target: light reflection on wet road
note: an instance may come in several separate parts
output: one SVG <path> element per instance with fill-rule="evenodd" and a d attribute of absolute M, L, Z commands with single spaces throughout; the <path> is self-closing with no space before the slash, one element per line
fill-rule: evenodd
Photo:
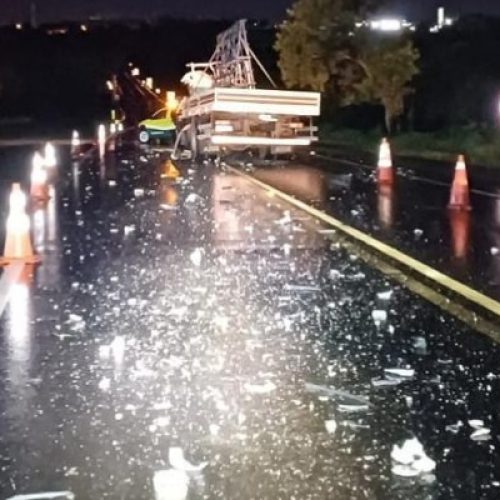
<path fill-rule="evenodd" d="M 208 463 L 201 471 L 186 474 L 191 498 L 251 499 L 498 498 L 500 487 L 499 425 L 500 353 L 495 345 L 363 264 L 359 259 L 312 229 L 305 215 L 289 209 L 241 179 L 206 166 L 182 165 L 184 179 L 174 183 L 160 180 L 162 158 L 141 152 L 131 152 L 108 160 L 105 170 L 88 164 L 65 168 L 48 208 L 33 215 L 35 243 L 45 259 L 31 282 L 17 284 L 0 325 L 0 488 L 3 496 L 46 490 L 72 490 L 78 498 L 152 499 L 154 471 L 181 467 L 171 451 L 179 447 L 193 464 Z M 435 472 L 408 478 L 394 474 L 390 456 L 393 445 L 415 435 L 437 465 Z M 481 420 L 490 433 L 485 440 L 472 440 L 469 419 Z M 384 369 L 415 369 L 414 375 L 390 380 Z M 300 181 L 298 190 L 308 186 L 321 198 L 321 184 Z M 352 404 L 352 397 L 368 398 L 370 406 Z"/>

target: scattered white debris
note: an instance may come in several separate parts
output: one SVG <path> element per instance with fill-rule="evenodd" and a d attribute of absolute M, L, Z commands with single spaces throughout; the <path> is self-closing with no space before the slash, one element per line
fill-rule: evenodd
<path fill-rule="evenodd" d="M 418 336 L 420 337 L 415 337 L 413 340 L 413 348 L 416 354 L 421 355 L 426 355 L 428 351 L 426 338 Z"/>
<path fill-rule="evenodd" d="M 372 378 L 371 383 L 373 387 L 390 387 L 398 385 L 403 381 L 400 379 L 373 379 Z"/>
<path fill-rule="evenodd" d="M 138 188 L 134 189 L 134 195 L 136 198 L 143 197 L 145 193 L 145 190 L 141 188 Z"/>
<path fill-rule="evenodd" d="M 486 428 L 477 428 L 470 436 L 470 438 L 475 441 L 482 441 L 489 440 L 491 437 L 491 433 L 490 429 Z"/>
<path fill-rule="evenodd" d="M 125 350 L 125 340 L 123 336 L 116 336 L 110 345 L 111 352 L 116 363 L 122 363 L 124 358 Z"/>
<path fill-rule="evenodd" d="M 291 214 L 290 216 L 290 211 L 286 210 L 285 210 L 283 214 L 283 217 L 274 222 L 279 225 L 286 225 L 291 223 L 292 221 Z"/>
<path fill-rule="evenodd" d="M 338 407 L 339 412 L 346 413 L 352 413 L 368 411 L 369 409 L 369 405 L 367 404 L 339 404 Z"/>
<path fill-rule="evenodd" d="M 116 180 L 109 179 L 111 180 L 108 181 L 108 185 L 111 187 L 115 187 L 117 184 Z"/>
<path fill-rule="evenodd" d="M 109 359 L 109 358 L 111 354 L 111 346 L 109 345 L 102 345 L 100 346 L 99 347 L 99 357 L 102 359 Z"/>
<path fill-rule="evenodd" d="M 381 300 L 390 300 L 393 294 L 393 291 L 391 290 L 387 291 L 377 293 L 377 298 Z"/>
<path fill-rule="evenodd" d="M 194 193 L 191 193 L 186 197 L 185 202 L 187 204 L 195 204 L 200 197 L 198 195 Z"/>
<path fill-rule="evenodd" d="M 153 482 L 155 500 L 184 500 L 187 498 L 189 486 L 189 478 L 185 471 L 173 469 L 166 470 L 154 471 Z"/>
<path fill-rule="evenodd" d="M 468 420 L 468 423 L 471 427 L 475 429 L 479 429 L 484 427 L 484 421 L 480 419 L 470 419 L 472 420 Z"/>
<path fill-rule="evenodd" d="M 388 316 L 387 311 L 383 310 L 373 310 L 372 313 L 372 319 L 373 319 L 375 323 L 382 323 L 387 321 Z"/>
<path fill-rule="evenodd" d="M 125 236 L 126 236 L 135 231 L 135 225 L 127 225 L 125 226 L 124 227 L 124 232 Z"/>
<path fill-rule="evenodd" d="M 196 248 L 190 255 L 190 259 L 194 266 L 195 264 L 198 268 L 201 264 L 203 253 L 202 249 L 198 248 Z"/>
<path fill-rule="evenodd" d="M 460 421 L 459 421 L 455 424 L 450 424 L 445 427 L 445 430 L 449 432 L 451 432 L 455 434 L 459 432 L 460 428 L 462 428 L 464 424 Z"/>
<path fill-rule="evenodd" d="M 405 441 L 402 446 L 394 445 L 391 454 L 391 459 L 394 461 L 392 470 L 394 474 L 409 477 L 418 475 L 422 473 L 428 473 L 434 470 L 436 466 L 436 462 L 426 455 L 422 445 L 416 437 Z M 397 465 L 403 466 L 398 468 Z"/>
<path fill-rule="evenodd" d="M 263 384 L 250 384 L 248 383 L 244 386 L 246 391 L 252 394 L 266 394 L 273 391 L 277 388 L 275 384 L 271 381 L 267 381 Z"/>
<path fill-rule="evenodd" d="M 68 491 L 56 491 L 54 492 L 44 492 L 28 494 L 22 494 L 7 498 L 6 500 L 68 500 L 75 500 L 75 496 L 72 492 Z"/>
<path fill-rule="evenodd" d="M 328 433 L 330 434 L 334 434 L 337 428 L 337 424 L 335 420 L 326 420 L 325 423 L 325 427 Z"/>
<path fill-rule="evenodd" d="M 424 231 L 422 229 L 416 228 L 413 232 L 416 237 L 419 238 L 423 235 Z"/>
<path fill-rule="evenodd" d="M 100 381 L 98 385 L 99 389 L 103 391 L 107 391 L 110 389 L 111 385 L 111 381 L 109 378 L 105 377 L 103 377 Z"/>
<path fill-rule="evenodd" d="M 184 454 L 182 448 L 178 447 L 170 447 L 168 456 L 170 464 L 174 469 L 187 472 L 198 472 L 207 466 L 207 462 L 203 462 L 198 465 L 194 465 L 185 459 Z"/>
<path fill-rule="evenodd" d="M 409 379 L 415 376 L 415 370 L 411 368 L 385 368 L 384 371 L 386 377 L 390 378 L 405 379 Z"/>

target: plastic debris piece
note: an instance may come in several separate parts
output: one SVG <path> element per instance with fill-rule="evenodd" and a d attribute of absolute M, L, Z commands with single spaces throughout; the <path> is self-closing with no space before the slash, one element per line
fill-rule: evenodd
<path fill-rule="evenodd" d="M 109 390 L 111 385 L 111 381 L 109 378 L 105 377 L 103 377 L 100 381 L 98 385 L 99 389 L 103 391 L 107 391 Z"/>
<path fill-rule="evenodd" d="M 145 190 L 141 188 L 138 188 L 134 189 L 134 195 L 136 198 L 143 197 L 145 193 Z"/>
<path fill-rule="evenodd" d="M 292 291 L 302 293 L 312 293 L 319 292 L 320 288 L 316 286 L 304 285 L 298 285 L 286 284 L 284 288 L 287 291 Z"/>
<path fill-rule="evenodd" d="M 193 193 L 190 193 L 186 198 L 185 202 L 188 204 L 194 204 L 200 198 L 197 194 Z"/>
<path fill-rule="evenodd" d="M 459 432 L 460 428 L 463 427 L 463 423 L 460 421 L 459 421 L 455 424 L 450 424 L 445 427 L 445 430 L 449 432 L 451 432 L 455 434 Z"/>
<path fill-rule="evenodd" d="M 479 429 L 484 427 L 484 421 L 479 419 L 470 419 L 472 420 L 468 420 L 468 424 L 473 428 L 475 429 Z"/>
<path fill-rule="evenodd" d="M 352 394 L 345 391 L 326 386 L 309 383 L 305 383 L 305 390 L 310 393 L 314 393 L 331 397 L 336 398 L 342 398 L 342 404 L 354 404 L 369 405 L 369 399 L 366 397 Z"/>
<path fill-rule="evenodd" d="M 393 294 L 393 291 L 391 290 L 387 291 L 377 293 L 377 298 L 381 300 L 390 300 Z"/>
<path fill-rule="evenodd" d="M 265 394 L 273 391 L 276 390 L 276 386 L 273 382 L 269 381 L 267 381 L 263 384 L 250 384 L 248 383 L 244 386 L 246 391 L 252 394 Z"/>
<path fill-rule="evenodd" d="M 194 465 L 184 458 L 184 454 L 182 448 L 178 447 L 170 447 L 168 456 L 170 464 L 174 469 L 183 471 L 188 472 L 198 472 L 205 468 L 208 462 L 203 462 L 198 465 Z"/>
<path fill-rule="evenodd" d="M 125 235 L 129 235 L 131 233 L 135 231 L 135 226 L 133 225 L 127 225 L 125 226 L 124 227 L 124 233 Z"/>
<path fill-rule="evenodd" d="M 328 433 L 330 434 L 334 434 L 337 428 L 337 424 L 335 420 L 326 420 L 325 423 L 325 427 Z"/>
<path fill-rule="evenodd" d="M 390 378 L 409 379 L 415 376 L 415 370 L 410 368 L 411 369 L 399 368 L 385 368 L 384 371 L 385 375 Z"/>
<path fill-rule="evenodd" d="M 387 317 L 388 317 L 387 311 L 383 310 L 373 310 L 372 313 L 372 319 L 373 319 L 375 323 L 381 323 L 387 321 Z"/>
<path fill-rule="evenodd" d="M 396 464 L 392 466 L 392 473 L 395 475 L 403 477 L 413 477 L 418 476 L 421 472 L 408 465 Z"/>
<path fill-rule="evenodd" d="M 371 383 L 373 387 L 390 387 L 398 385 L 403 382 L 402 381 L 401 379 L 373 379 L 372 378 Z"/>
<path fill-rule="evenodd" d="M 44 492 L 28 494 L 22 494 L 7 498 L 6 500 L 74 500 L 75 496 L 72 492 L 68 491 L 58 491 L 54 492 Z"/>
<path fill-rule="evenodd" d="M 436 466 L 436 462 L 426 455 L 425 455 L 418 457 L 412 464 L 412 468 L 413 468 L 422 473 L 426 473 L 431 472 L 435 469 Z"/>
<path fill-rule="evenodd" d="M 201 265 L 202 257 L 203 253 L 201 249 L 197 248 L 190 254 L 190 259 L 193 264 L 198 267 Z"/>
<path fill-rule="evenodd" d="M 480 441 L 489 440 L 491 437 L 491 433 L 490 429 L 486 428 L 479 428 L 474 431 L 470 436 L 471 439 L 475 441 Z"/>
<path fill-rule="evenodd" d="M 155 500 L 184 500 L 187 498 L 189 486 L 189 478 L 185 471 L 173 469 L 169 469 L 165 470 L 155 471 L 153 478 L 153 483 L 155 498 Z"/>
<path fill-rule="evenodd" d="M 367 404 L 339 404 L 337 409 L 341 412 L 346 413 L 351 413 L 368 411 L 369 409 L 369 405 Z"/>

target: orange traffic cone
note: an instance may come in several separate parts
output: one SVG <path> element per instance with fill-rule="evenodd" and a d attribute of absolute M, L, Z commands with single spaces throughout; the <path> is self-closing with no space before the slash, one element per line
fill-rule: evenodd
<path fill-rule="evenodd" d="M 383 138 L 379 150 L 379 159 L 377 169 L 377 174 L 378 182 L 381 183 L 391 184 L 393 181 L 393 166 L 392 162 L 390 146 L 387 138 Z"/>
<path fill-rule="evenodd" d="M 168 179 L 175 180 L 180 176 L 180 173 L 171 160 L 167 160 L 164 173 L 162 173 L 161 177 L 164 178 Z"/>
<path fill-rule="evenodd" d="M 469 250 L 470 234 L 470 220 L 471 214 L 467 211 L 462 211 L 454 210 L 449 213 L 449 218 L 451 229 L 451 245 L 453 257 L 459 260 L 462 260 L 466 258 Z"/>
<path fill-rule="evenodd" d="M 33 157 L 31 179 L 31 186 L 30 193 L 31 197 L 35 202 L 42 203 L 47 202 L 49 198 L 47 180 L 47 172 L 44 168 L 44 158 L 36 151 Z"/>
<path fill-rule="evenodd" d="M 393 224 L 393 217 L 394 191 L 394 187 L 390 184 L 386 183 L 382 183 L 378 188 L 378 201 L 377 205 L 378 211 L 378 217 L 379 221 L 384 228 L 385 229 L 390 229 Z"/>
<path fill-rule="evenodd" d="M 0 260 L 0 265 L 6 265 L 17 262 L 22 262 L 28 264 L 39 263 L 40 257 L 34 254 L 30 236 L 30 221 L 26 211 L 26 197 L 22 190 L 19 183 L 14 183 L 11 190 L 9 208 L 9 214 L 7 220 L 7 226 L 4 256 Z"/>
<path fill-rule="evenodd" d="M 469 190 L 467 174 L 465 160 L 463 155 L 460 155 L 456 163 L 455 174 L 451 190 L 450 199 L 448 207 L 449 209 L 464 210 L 469 210 L 471 209 L 469 197 Z"/>

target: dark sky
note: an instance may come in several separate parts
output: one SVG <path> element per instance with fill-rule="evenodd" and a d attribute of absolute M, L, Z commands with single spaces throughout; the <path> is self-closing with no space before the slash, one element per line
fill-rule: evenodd
<path fill-rule="evenodd" d="M 50 21 L 63 19 L 86 18 L 91 15 L 100 14 L 104 17 L 139 17 L 154 16 L 158 14 L 169 14 L 173 16 L 194 17 L 267 17 L 276 19 L 282 17 L 287 6 L 291 4 L 293 0 L 34 0 L 38 7 L 38 16 L 41 21 Z M 383 10 L 396 14 L 403 14 L 410 19 L 420 19 L 434 16 L 434 12 L 438 5 L 443 5 L 454 13 L 481 12 L 500 15 L 500 0 L 388 0 L 389 7 Z M 30 0 L 0 0 L 0 23 L 13 22 L 27 19 L 28 15 Z"/>

